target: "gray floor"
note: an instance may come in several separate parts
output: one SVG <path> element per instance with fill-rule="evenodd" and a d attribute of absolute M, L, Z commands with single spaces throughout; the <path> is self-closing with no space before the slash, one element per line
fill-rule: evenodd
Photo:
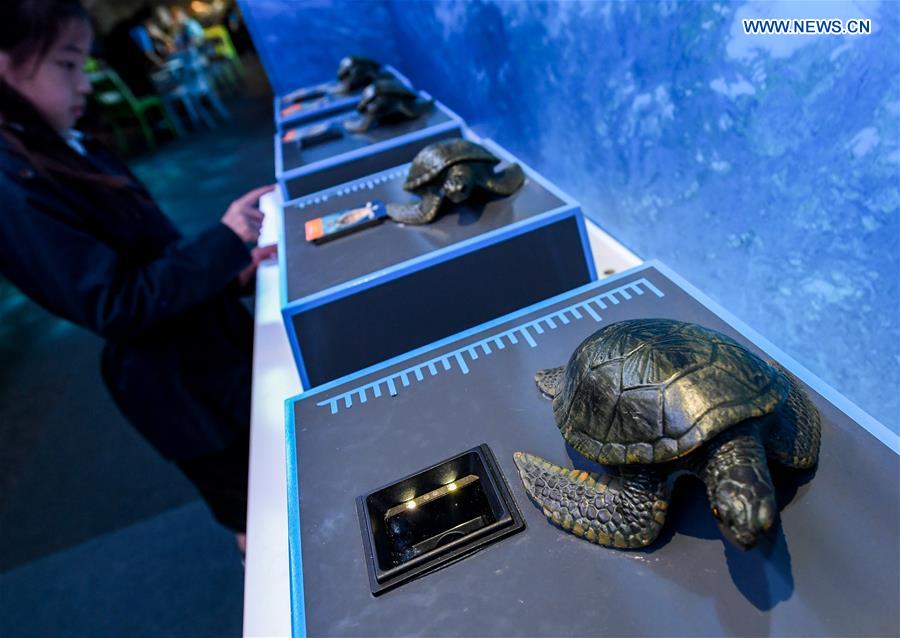
<path fill-rule="evenodd" d="M 42 311 L 0 278 L 0 460 L 0 636 L 233 636 L 241 633 L 243 572 L 232 534 L 215 524 L 193 487 L 122 419 L 105 391 L 99 373 L 100 339 Z M 245 94 L 227 101 L 233 119 L 216 130 L 197 132 L 161 146 L 156 153 L 135 158 L 131 165 L 165 210 L 187 234 L 219 220 L 229 202 L 244 192 L 273 180 L 271 96 L 255 64 Z"/>

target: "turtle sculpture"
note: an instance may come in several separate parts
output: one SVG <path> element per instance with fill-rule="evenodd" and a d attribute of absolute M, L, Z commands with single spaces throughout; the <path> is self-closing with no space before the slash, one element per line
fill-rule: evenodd
<path fill-rule="evenodd" d="M 380 63 L 369 58 L 358 56 L 347 56 L 340 61 L 337 73 L 338 80 L 340 81 L 342 91 L 349 93 L 361 89 L 383 75 Z"/>
<path fill-rule="evenodd" d="M 374 123 L 383 123 L 407 120 L 416 118 L 431 108 L 434 103 L 430 100 L 421 100 L 417 94 L 395 79 L 378 79 L 368 85 L 364 90 L 356 109 L 363 116 L 356 120 L 346 120 L 343 125 L 352 132 L 366 132 Z"/>
<path fill-rule="evenodd" d="M 533 455 L 517 451 L 513 457 L 527 492 L 554 524 L 591 542 L 619 548 L 641 548 L 653 542 L 663 529 L 672 484 L 682 474 L 692 474 L 704 481 L 711 509 L 725 537 L 741 549 L 751 548 L 776 519 L 777 509 L 767 459 L 791 468 L 806 469 L 817 464 L 821 431 L 820 416 L 796 378 L 776 363 L 768 364 L 729 337 L 699 325 L 664 319 L 618 321 L 596 332 L 577 347 L 566 367 L 543 370 L 534 375 L 538 388 L 553 400 L 553 414 L 564 439 L 585 458 L 614 468 L 604 475 L 565 469 Z"/>
<path fill-rule="evenodd" d="M 395 204 L 388 206 L 388 215 L 396 221 L 411 224 L 425 224 L 435 219 L 443 202 L 447 199 L 454 203 L 461 203 L 480 190 L 494 195 L 509 196 L 521 187 L 525 177 L 522 168 L 517 164 L 513 164 L 498 172 L 494 172 L 494 168 L 501 160 L 481 146 L 465 139 L 455 139 L 432 144 L 421 150 L 413 160 L 403 188 L 422 197 L 417 203 L 403 205 Z"/>

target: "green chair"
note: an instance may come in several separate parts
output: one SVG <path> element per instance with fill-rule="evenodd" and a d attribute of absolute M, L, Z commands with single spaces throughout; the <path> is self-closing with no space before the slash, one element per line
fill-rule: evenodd
<path fill-rule="evenodd" d="M 204 34 L 206 41 L 213 45 L 215 53 L 228 61 L 234 68 L 241 77 L 245 72 L 242 62 L 233 44 L 228 30 L 222 25 L 215 25 L 204 29 Z"/>
<path fill-rule="evenodd" d="M 159 98 L 155 95 L 140 97 L 135 96 L 114 70 L 96 68 L 87 72 L 92 88 L 92 98 L 98 105 L 111 124 L 120 150 L 127 153 L 128 145 L 119 124 L 124 121 L 136 120 L 141 130 L 148 148 L 152 151 L 156 146 L 156 139 L 147 117 L 147 111 L 154 109 L 158 110 L 166 127 L 176 136 L 182 135 L 183 131 L 180 125 Z"/>

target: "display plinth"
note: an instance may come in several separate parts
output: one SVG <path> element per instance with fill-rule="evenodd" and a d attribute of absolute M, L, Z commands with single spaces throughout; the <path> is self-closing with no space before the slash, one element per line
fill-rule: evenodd
<path fill-rule="evenodd" d="M 328 91 L 340 83 L 334 80 L 307 87 L 303 87 L 275 97 L 274 102 L 274 107 L 276 130 L 280 131 L 287 127 L 299 124 L 313 122 L 333 114 L 352 110 L 361 98 L 364 88 L 351 92 L 332 93 Z M 296 101 L 296 95 L 302 92 L 314 91 L 318 89 L 326 90 L 327 94 L 320 98 L 315 98 L 301 102 Z M 413 89 L 410 81 L 401 73 L 389 65 L 384 65 L 382 69 L 396 78 L 408 88 Z"/>
<path fill-rule="evenodd" d="M 411 202 L 417 198 L 402 189 L 409 164 L 285 205 L 279 249 L 282 313 L 304 387 L 319 385 L 594 280 L 596 276 L 580 207 L 566 195 L 525 165 L 526 183 L 510 197 L 481 199 L 446 208 L 436 221 L 422 226 L 400 225 L 390 220 L 317 246 L 305 241 L 305 222 L 377 199 L 387 202 Z M 518 160 L 494 143 L 478 140 L 507 163 Z"/>
<path fill-rule="evenodd" d="M 896 634 L 898 619 L 898 469 L 898 456 L 867 431 L 878 424 L 662 266 L 653 262 L 447 339 L 383 365 L 313 390 L 286 404 L 293 635 L 336 636 L 442 636 L 891 635 Z M 780 472 L 776 478 L 781 521 L 752 551 L 740 552 L 723 539 L 710 513 L 703 488 L 685 477 L 677 485 L 663 536 L 646 551 L 627 551 L 598 547 L 552 526 L 525 494 L 511 455 L 521 449 L 564 466 L 594 469 L 566 446 L 553 420 L 550 402 L 533 385 L 534 371 L 562 364 L 585 337 L 615 320 L 658 316 L 696 322 L 724 332 L 758 353 L 780 361 L 806 383 L 822 417 L 822 450 L 815 473 Z M 370 592 L 363 546 L 356 520 L 356 496 L 482 442 L 490 445 L 525 517 L 527 530 L 439 571 L 374 598 Z"/>
<path fill-rule="evenodd" d="M 276 176 L 285 201 L 292 200 L 410 161 L 420 149 L 433 142 L 462 135 L 464 124 L 460 117 L 436 100 L 432 109 L 414 119 L 397 123 L 376 125 L 365 132 L 351 132 L 342 128 L 343 121 L 359 117 L 355 110 L 341 113 L 318 121 L 315 126 L 335 123 L 342 131 L 341 138 L 328 140 L 303 149 L 297 141 L 285 141 L 285 136 L 290 136 L 299 130 L 312 125 L 308 124 L 287 128 L 275 136 L 275 158 Z M 421 101 L 432 99 L 427 93 L 419 92 Z"/>

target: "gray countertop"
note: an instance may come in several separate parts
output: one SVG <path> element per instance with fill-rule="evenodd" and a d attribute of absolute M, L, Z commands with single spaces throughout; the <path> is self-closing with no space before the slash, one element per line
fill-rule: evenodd
<path fill-rule="evenodd" d="M 723 331 L 760 352 L 753 344 L 654 267 L 649 267 L 584 289 L 561 300 L 360 377 L 305 395 L 293 405 L 296 464 L 289 463 L 289 482 L 299 483 L 299 493 L 288 496 L 300 512 L 289 519 L 294 551 L 300 529 L 304 601 L 294 601 L 295 624 L 303 615 L 308 635 L 522 636 L 527 635 L 895 635 L 898 628 L 898 503 L 898 456 L 823 397 L 810 391 L 822 415 L 823 435 L 821 461 L 813 474 L 784 473 L 777 476 L 781 523 L 755 549 L 741 553 L 720 536 L 699 483 L 683 478 L 677 485 L 664 535 L 646 551 L 623 551 L 594 546 L 551 525 L 524 492 L 511 456 L 516 449 L 536 453 L 560 465 L 593 468 L 566 446 L 554 423 L 549 402 L 536 390 L 531 377 L 536 369 L 563 364 L 580 341 L 607 322 L 636 317 L 668 317 L 692 321 Z M 370 593 L 354 499 L 359 495 L 484 442 L 490 445 L 525 517 L 527 529 L 446 568 L 374 598 Z"/>

